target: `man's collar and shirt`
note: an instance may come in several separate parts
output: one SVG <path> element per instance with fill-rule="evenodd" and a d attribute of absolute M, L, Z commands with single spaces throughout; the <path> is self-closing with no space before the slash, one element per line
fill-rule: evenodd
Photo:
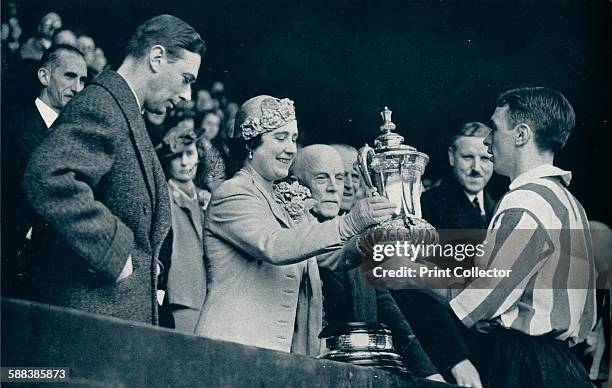
<path fill-rule="evenodd" d="M 484 190 L 476 195 L 471 195 L 465 192 L 464 188 L 458 183 L 454 176 L 450 175 L 445 177 L 440 185 L 425 192 L 421 198 L 421 206 L 423 218 L 439 229 L 486 229 L 488 224 L 487 220 L 489 219 L 496 203 L 494 199 Z M 478 210 L 473 202 L 474 198 L 478 198 Z"/>
<path fill-rule="evenodd" d="M 572 173 L 561 169 L 550 164 L 544 164 L 523 173 L 514 179 L 509 186 L 509 190 L 514 190 L 521 186 L 530 183 L 535 183 L 538 179 L 547 178 L 555 178 L 560 180 L 564 186 L 569 186 L 572 177 Z"/>
<path fill-rule="evenodd" d="M 39 98 L 35 98 L 35 105 L 38 111 L 41 116 L 47 127 L 50 128 L 54 122 L 59 116 L 59 114 L 43 101 Z"/>
<path fill-rule="evenodd" d="M 144 114 L 144 107 L 141 103 L 137 94 L 135 90 L 128 80 L 123 75 L 118 72 L 117 73 L 126 83 L 128 87 L 134 96 L 137 104 L 141 112 L 141 114 Z"/>
<path fill-rule="evenodd" d="M 486 217 L 486 213 L 484 207 L 484 191 L 482 190 L 476 194 L 473 194 L 466 192 L 465 193 L 468 198 L 468 199 L 473 205 L 473 206 L 479 210 L 482 217 Z"/>

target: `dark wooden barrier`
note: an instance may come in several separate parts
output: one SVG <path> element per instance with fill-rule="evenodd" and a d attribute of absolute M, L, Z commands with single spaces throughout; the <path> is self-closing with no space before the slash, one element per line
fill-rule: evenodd
<path fill-rule="evenodd" d="M 182 334 L 170 330 L 38 303 L 2 298 L 1 325 L 2 367 L 69 367 L 70 385 L 87 386 L 144 387 L 388 387 L 444 387 L 449 385 L 435 383 L 420 379 L 402 380 L 398 376 L 372 368 L 363 368 L 325 360 L 321 360 Z"/>

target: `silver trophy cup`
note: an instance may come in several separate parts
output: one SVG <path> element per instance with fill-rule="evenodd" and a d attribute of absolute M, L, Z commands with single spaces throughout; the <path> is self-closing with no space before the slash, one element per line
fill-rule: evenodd
<path fill-rule="evenodd" d="M 422 218 L 420 199 L 422 188 L 421 178 L 429 159 L 428 155 L 418 151 L 414 147 L 404 144 L 404 138 L 400 135 L 393 132 L 397 127 L 391 120 L 392 111 L 386 106 L 381 113 L 383 124 L 379 127 L 382 134 L 375 139 L 373 148 L 366 145 L 359 150 L 358 159 L 358 170 L 369 191 L 370 195 L 383 195 L 396 205 L 395 215 L 389 220 L 373 228 L 398 229 L 409 230 L 407 234 L 413 243 L 432 243 L 437 242 L 437 234 L 432 226 Z"/>

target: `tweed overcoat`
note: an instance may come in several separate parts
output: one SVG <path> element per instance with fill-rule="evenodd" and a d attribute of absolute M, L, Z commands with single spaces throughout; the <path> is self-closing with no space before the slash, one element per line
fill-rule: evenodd
<path fill-rule="evenodd" d="M 318 335 L 322 325 L 322 307 L 321 284 L 315 255 L 342 247 L 337 220 L 320 223 L 306 222 L 294 224 L 285 211 L 273 198 L 271 190 L 255 172 L 250 173 L 243 168 L 214 192 L 207 213 L 204 238 L 205 244 L 208 288 L 203 308 L 196 329 L 197 335 L 287 352 L 291 350 L 301 276 L 306 261 L 310 289 L 308 333 L 309 349 L 319 349 Z"/>
<path fill-rule="evenodd" d="M 162 169 L 146 129 L 137 100 L 125 80 L 114 71 L 106 71 L 99 76 L 67 105 L 54 125 L 48 137 L 32 155 L 23 180 L 23 187 L 31 204 L 47 223 L 35 229 L 33 286 L 36 290 L 35 299 L 50 303 L 141 322 L 157 323 L 158 316 L 155 296 L 157 284 L 156 263 L 166 252 L 168 244 L 164 244 L 169 233 L 171 222 L 168 190 Z M 133 274 L 117 283 L 116 280 L 130 254 L 133 261 Z"/>

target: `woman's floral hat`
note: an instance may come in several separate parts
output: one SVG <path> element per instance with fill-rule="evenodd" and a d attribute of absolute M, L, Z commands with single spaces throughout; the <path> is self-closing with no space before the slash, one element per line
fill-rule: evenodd
<path fill-rule="evenodd" d="M 288 98 L 280 99 L 272 97 L 266 97 L 261 102 L 261 117 L 257 117 L 249 115 L 240 125 L 243 138 L 247 141 L 255 137 L 278 128 L 292 121 L 296 120 L 294 102 Z"/>

